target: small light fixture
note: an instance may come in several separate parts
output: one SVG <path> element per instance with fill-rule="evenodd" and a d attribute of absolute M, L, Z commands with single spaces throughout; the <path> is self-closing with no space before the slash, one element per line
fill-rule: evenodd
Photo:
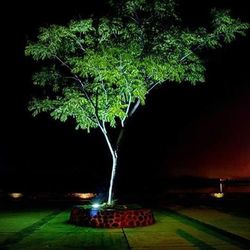
<path fill-rule="evenodd" d="M 91 205 L 93 206 L 91 207 L 95 208 L 99 208 L 101 205 L 97 203 L 95 203 Z"/>
<path fill-rule="evenodd" d="M 212 196 L 219 199 L 224 197 L 224 193 L 220 192 L 216 193 L 212 193 Z"/>
<path fill-rule="evenodd" d="M 82 200 L 87 199 L 91 199 L 96 196 L 95 195 L 94 193 L 72 193 L 71 195 L 74 197 L 81 199 L 84 199 Z"/>
<path fill-rule="evenodd" d="M 21 193 L 9 193 L 9 196 L 14 199 L 18 199 L 23 197 L 23 194 Z"/>

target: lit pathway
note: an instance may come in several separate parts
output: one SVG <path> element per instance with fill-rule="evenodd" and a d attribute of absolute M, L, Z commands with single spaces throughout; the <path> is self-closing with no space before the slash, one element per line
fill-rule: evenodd
<path fill-rule="evenodd" d="M 64 250 L 68 249 L 107 250 L 123 250 L 127 249 L 138 250 L 155 250 L 174 249 L 178 250 L 187 249 L 206 249 L 210 250 L 217 249 L 250 249 L 246 244 L 248 242 L 242 242 L 236 239 L 232 239 L 223 233 L 224 229 L 220 231 L 214 230 L 205 224 L 192 219 L 188 216 L 201 216 L 199 219 L 210 218 L 213 211 L 203 209 L 201 214 L 199 210 L 190 209 L 178 210 L 181 214 L 168 210 L 158 210 L 154 212 L 157 223 L 151 226 L 135 228 L 113 229 L 99 229 L 75 226 L 67 223 L 69 215 L 69 211 L 55 211 L 11 212 L 0 212 L 0 249 L 35 249 L 49 249 Z M 220 227 L 224 227 L 228 222 L 225 217 L 224 224 L 222 221 Z M 239 222 L 243 223 L 241 218 L 235 218 L 235 223 Z"/>

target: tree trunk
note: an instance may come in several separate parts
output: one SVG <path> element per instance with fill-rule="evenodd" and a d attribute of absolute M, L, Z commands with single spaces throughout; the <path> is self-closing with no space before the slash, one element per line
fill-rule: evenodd
<path fill-rule="evenodd" d="M 118 136 L 116 143 L 115 150 L 111 150 L 111 146 L 110 149 L 110 151 L 112 155 L 112 169 L 110 181 L 109 192 L 108 196 L 108 200 L 107 204 L 110 205 L 112 204 L 113 192 L 113 185 L 116 173 L 117 161 L 118 157 L 118 153 L 121 140 L 124 134 L 124 127 L 122 127 Z"/>
<path fill-rule="evenodd" d="M 114 180 L 116 172 L 117 160 L 117 155 L 116 151 L 112 146 L 111 142 L 107 133 L 105 126 L 101 127 L 101 129 L 104 136 L 110 152 L 112 157 L 112 168 L 110 180 L 110 184 L 109 188 L 108 199 L 107 204 L 110 205 L 112 204 L 112 198 L 113 188 Z"/>
<path fill-rule="evenodd" d="M 112 169 L 110 181 L 109 191 L 108 196 L 108 200 L 107 204 L 110 205 L 112 204 L 113 192 L 113 188 L 114 180 L 116 173 L 117 159 L 117 155 L 115 151 L 114 151 L 112 155 Z"/>
<path fill-rule="evenodd" d="M 122 123 L 122 127 L 120 131 L 116 142 L 114 148 L 112 145 L 105 126 L 105 123 L 103 123 L 102 127 L 100 124 L 99 126 L 104 136 L 109 149 L 112 157 L 112 169 L 111 173 L 109 190 L 108 195 L 108 199 L 107 204 L 110 205 L 112 204 L 113 198 L 113 186 L 116 173 L 117 162 L 119 149 L 121 141 L 123 137 L 125 129 L 125 124 L 127 123 L 127 119 Z M 140 100 L 137 100 L 132 110 L 129 112 L 128 117 L 128 118 L 132 116 L 139 106 L 140 104 Z"/>
<path fill-rule="evenodd" d="M 112 158 L 112 168 L 110 180 L 109 190 L 108 195 L 108 199 L 107 204 L 110 205 L 112 204 L 113 198 L 113 188 L 116 171 L 118 156 L 119 147 L 121 142 L 121 140 L 124 134 L 124 127 L 122 127 L 119 134 L 116 142 L 115 147 L 113 147 L 110 140 L 105 127 L 102 130 L 102 132 L 104 136 L 110 151 Z"/>

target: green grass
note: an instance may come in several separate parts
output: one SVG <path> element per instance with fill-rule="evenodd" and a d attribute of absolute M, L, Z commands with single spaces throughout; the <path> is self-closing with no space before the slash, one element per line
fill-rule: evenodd
<path fill-rule="evenodd" d="M 138 249 L 150 250 L 173 249 L 241 249 L 241 246 L 236 243 L 232 244 L 231 240 L 217 232 L 211 233 L 205 225 L 197 224 L 184 219 L 178 215 L 165 210 L 158 210 L 153 212 L 156 220 L 156 224 L 145 227 L 117 229 L 106 229 L 76 226 L 68 223 L 70 210 L 49 210 L 39 209 L 33 210 L 14 211 L 0 211 L 0 249 L 82 249 L 100 250 L 105 249 L 117 249 L 121 250 L 126 249 L 140 250 Z"/>

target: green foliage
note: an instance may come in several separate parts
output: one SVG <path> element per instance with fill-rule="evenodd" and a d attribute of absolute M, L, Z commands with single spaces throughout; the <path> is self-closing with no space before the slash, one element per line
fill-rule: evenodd
<path fill-rule="evenodd" d="M 28 43 L 24 53 L 37 61 L 43 61 L 47 66 L 33 76 L 34 83 L 47 91 L 47 96 L 43 98 L 38 98 L 31 101 L 29 109 L 35 116 L 41 112 L 49 112 L 54 119 L 58 119 L 63 122 L 70 118 L 74 118 L 78 128 L 90 130 L 91 128 L 102 127 L 106 123 L 115 128 L 118 122 L 123 123 L 129 115 L 136 102 L 145 103 L 147 95 L 154 87 L 171 81 L 179 83 L 187 81 L 193 84 L 204 81 L 205 68 L 198 52 L 205 48 L 217 48 L 222 46 L 223 42 L 228 43 L 233 41 L 237 35 L 244 35 L 249 25 L 231 17 L 229 11 L 222 11 L 212 10 L 212 26 L 209 30 L 203 27 L 192 30 L 182 26 L 180 18 L 175 11 L 176 5 L 174 0 L 126 0 L 122 1 L 109 1 L 115 13 L 112 17 L 104 17 L 99 19 L 73 20 L 67 26 L 53 25 L 40 29 L 37 41 Z"/>
<path fill-rule="evenodd" d="M 230 10 L 218 11 L 214 9 L 212 11 L 212 15 L 214 16 L 213 23 L 214 31 L 214 35 L 224 40 L 224 42 L 229 43 L 233 41 L 236 37 L 237 34 L 244 35 L 245 35 L 245 31 L 250 28 L 250 26 L 248 23 L 244 23 L 239 20 L 240 19 L 235 19 L 230 16 Z"/>
<path fill-rule="evenodd" d="M 110 5 L 115 9 L 119 16 L 132 16 L 136 13 L 146 13 L 150 15 L 155 15 L 153 16 L 161 19 L 162 18 L 173 18 L 177 20 L 180 18 L 176 15 L 175 9 L 176 5 L 176 1 L 172 0 L 119 0 L 110 0 Z"/>

